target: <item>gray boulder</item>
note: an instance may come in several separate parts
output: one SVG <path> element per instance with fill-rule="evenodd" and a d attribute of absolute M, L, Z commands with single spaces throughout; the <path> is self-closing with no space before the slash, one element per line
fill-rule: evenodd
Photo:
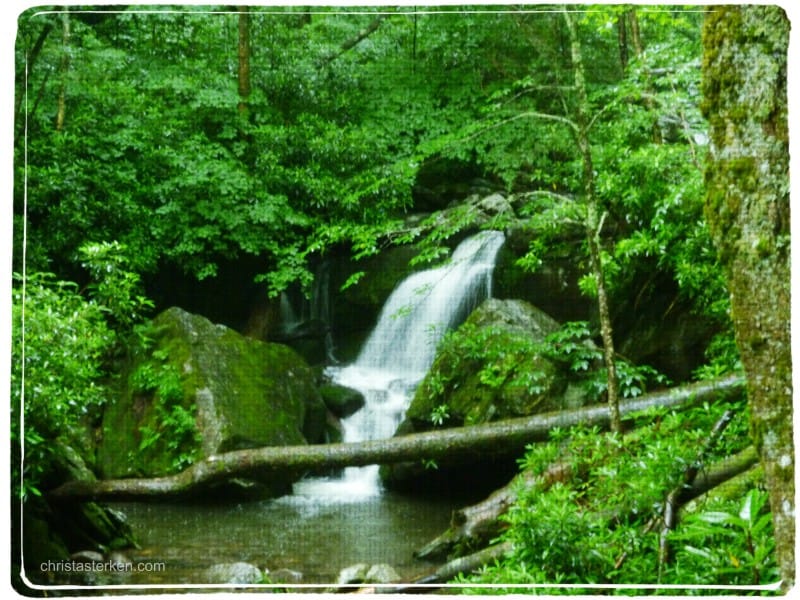
<path fill-rule="evenodd" d="M 357 584 L 366 582 L 367 573 L 369 572 L 370 566 L 365 563 L 359 563 L 343 568 L 340 572 L 337 581 L 337 585 Z"/>
<path fill-rule="evenodd" d="M 480 305 L 440 348 L 431 368 L 417 389 L 396 434 L 401 435 L 440 428 L 479 424 L 586 405 L 589 399 L 582 387 L 570 384 L 562 367 L 544 355 L 542 347 L 546 337 L 559 328 L 558 322 L 526 301 L 490 299 Z M 468 464 L 437 461 L 435 468 L 419 463 L 399 463 L 381 466 L 381 479 L 388 488 L 405 490 L 446 489 L 480 484 L 501 485 L 516 471 L 516 456 L 477 456 Z"/>
<path fill-rule="evenodd" d="M 406 414 L 405 430 L 421 431 L 444 425 L 471 425 L 508 418 L 525 416 L 566 407 L 563 395 L 567 388 L 567 381 L 556 365 L 542 354 L 540 344 L 559 327 L 556 321 L 529 303 L 519 300 L 489 299 L 479 306 L 457 331 L 452 343 L 441 348 L 429 372 L 418 388 Z"/>

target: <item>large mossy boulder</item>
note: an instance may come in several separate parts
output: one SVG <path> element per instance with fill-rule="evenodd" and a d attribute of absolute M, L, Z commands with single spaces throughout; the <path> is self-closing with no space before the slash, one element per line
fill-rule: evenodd
<path fill-rule="evenodd" d="M 430 370 L 418 388 L 406 414 L 406 420 L 411 421 L 414 431 L 426 430 L 445 423 L 452 426 L 469 425 L 507 418 L 513 418 L 561 408 L 567 383 L 556 365 L 541 353 L 546 336 L 558 330 L 558 323 L 542 311 L 525 301 L 489 299 L 476 309 L 459 329 L 450 335 L 442 345 Z"/>
<path fill-rule="evenodd" d="M 169 308 L 152 321 L 145 350 L 136 350 L 125 371 L 118 400 L 107 407 L 104 414 L 97 458 L 98 468 L 103 477 L 157 476 L 180 470 L 195 460 L 232 450 L 269 446 L 294 445 L 319 442 L 324 435 L 326 410 L 316 386 L 314 372 L 296 352 L 284 345 L 263 342 L 245 337 L 228 328 L 177 308 Z"/>
<path fill-rule="evenodd" d="M 419 386 L 398 430 L 399 435 L 442 427 L 471 425 L 586 405 L 589 397 L 580 386 L 569 384 L 564 368 L 544 355 L 543 350 L 546 337 L 560 328 L 558 323 L 542 311 L 522 300 L 489 299 L 479 306 L 461 326 L 445 338 L 428 373 Z M 438 465 L 436 470 L 405 463 L 382 467 L 381 474 L 385 486 L 398 489 L 414 489 L 444 485 L 453 485 L 495 475 L 513 472 L 513 459 L 501 465 L 496 457 L 487 457 L 484 462 L 480 457 L 471 465 Z"/>

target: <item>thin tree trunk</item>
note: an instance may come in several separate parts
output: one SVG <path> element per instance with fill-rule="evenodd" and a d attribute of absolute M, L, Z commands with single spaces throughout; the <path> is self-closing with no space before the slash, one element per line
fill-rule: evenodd
<path fill-rule="evenodd" d="M 61 83 L 58 102 L 56 121 L 56 131 L 62 131 L 64 126 L 66 115 L 66 96 L 68 73 L 70 60 L 69 59 L 70 27 L 69 13 L 65 11 L 62 15 L 62 38 L 63 50 L 60 69 L 61 77 Z"/>
<path fill-rule="evenodd" d="M 50 498 L 95 499 L 176 496 L 202 493 L 210 487 L 236 477 L 241 477 L 270 482 L 284 474 L 374 464 L 386 464 L 427 459 L 468 462 L 479 456 L 493 455 L 519 455 L 531 442 L 546 441 L 552 428 L 585 425 L 607 426 L 609 422 L 608 406 L 600 405 L 567 411 L 560 411 L 480 425 L 431 431 L 388 439 L 354 443 L 282 447 L 268 447 L 228 452 L 208 458 L 175 475 L 155 478 L 68 482 L 51 492 Z M 655 407 L 688 407 L 704 401 L 738 395 L 745 382 L 739 377 L 730 377 L 711 382 L 704 382 L 644 395 L 621 403 L 620 412 L 625 416 Z"/>
<path fill-rule="evenodd" d="M 17 72 L 15 80 L 17 90 L 25 89 L 26 81 L 26 77 L 30 77 L 33 72 L 42 48 L 47 37 L 54 27 L 53 21 L 48 20 L 45 24 L 37 37 L 36 41 L 30 51 L 26 55 L 22 70 Z M 23 100 L 25 97 L 25 93 L 20 93 L 16 99 L 15 112 L 15 123 L 19 124 L 23 121 L 21 117 L 22 115 Z M 49 76 L 49 71 L 46 71 L 42 81 L 46 82 Z"/>
<path fill-rule="evenodd" d="M 632 42 L 636 56 L 639 57 L 643 52 L 643 45 L 641 37 L 637 14 L 635 8 L 631 8 L 627 13 L 628 22 L 630 26 Z"/>
<path fill-rule="evenodd" d="M 605 284 L 601 253 L 600 238 L 603 219 L 600 218 L 598 202 L 595 191 L 594 172 L 590 142 L 588 137 L 589 109 L 581 51 L 581 46 L 576 27 L 569 11 L 565 9 L 563 13 L 569 32 L 574 83 L 577 96 L 577 102 L 575 120 L 577 127 L 577 142 L 583 165 L 583 176 L 584 198 L 587 210 L 586 221 L 587 238 L 589 249 L 591 270 L 596 282 L 599 319 L 603 346 L 604 361 L 607 369 L 607 400 L 611 418 L 611 431 L 622 435 L 622 430 L 619 409 L 619 389 L 615 363 L 615 352 L 613 338 L 613 329 Z"/>
<path fill-rule="evenodd" d="M 330 55 L 323 60 L 322 66 L 326 66 L 336 60 L 355 46 L 375 32 L 390 14 L 379 14 L 367 27 L 361 30 L 353 37 L 342 43 L 338 51 Z"/>
<path fill-rule="evenodd" d="M 628 65 L 628 53 L 627 30 L 626 22 L 627 18 L 627 13 L 621 13 L 617 19 L 617 24 L 618 44 L 621 68 L 624 73 L 627 69 Z"/>
<path fill-rule="evenodd" d="M 251 92 L 250 69 L 250 18 L 248 6 L 238 6 L 238 88 L 239 100 L 238 109 L 241 114 L 247 116 L 248 110 L 248 99 Z"/>
<path fill-rule="evenodd" d="M 632 43 L 635 55 L 637 59 L 641 57 L 644 51 L 644 44 L 641 36 L 636 8 L 632 8 L 626 12 L 626 16 L 630 29 Z M 646 73 L 645 82 L 645 93 L 643 97 L 644 104 L 650 112 L 655 113 L 656 105 L 650 92 L 651 91 L 650 76 Z M 657 117 L 655 117 L 652 125 L 653 141 L 656 145 L 663 143 L 663 138 Z"/>

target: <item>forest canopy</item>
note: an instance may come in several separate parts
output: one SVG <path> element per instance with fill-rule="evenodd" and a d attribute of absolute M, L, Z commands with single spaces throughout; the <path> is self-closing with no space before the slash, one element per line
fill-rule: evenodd
<path fill-rule="evenodd" d="M 17 49 L 16 140 L 27 140 L 27 164 L 16 143 L 15 233 L 22 232 L 24 183 L 27 187 L 28 269 L 53 271 L 69 279 L 85 278 L 77 249 L 85 242 L 119 242 L 133 270 L 144 275 L 169 266 L 198 279 L 213 277 L 222 262 L 254 258 L 273 295 L 295 280 L 309 281 L 308 258 L 337 245 L 349 245 L 357 256 L 373 254 L 409 211 L 438 208 L 430 190 L 437 177 L 484 181 L 498 190 L 544 190 L 567 197 L 580 192 L 580 166 L 568 120 L 575 106 L 561 17 L 546 6 L 495 8 L 443 6 L 417 12 L 409 8 L 251 7 L 245 12 L 215 7 L 129 7 L 114 11 L 32 9 L 21 18 Z M 631 264 L 658 260 L 705 309 L 714 310 L 714 292 L 691 264 L 707 264 L 710 250 L 702 224 L 699 197 L 705 124 L 699 114 L 699 11 L 680 9 L 636 10 L 607 6 L 580 14 L 595 139 L 598 195 L 623 235 L 615 251 L 616 272 L 632 276 Z M 571 208 L 560 202 L 547 219 Z M 17 251 L 13 268 L 20 270 L 21 253 Z"/>

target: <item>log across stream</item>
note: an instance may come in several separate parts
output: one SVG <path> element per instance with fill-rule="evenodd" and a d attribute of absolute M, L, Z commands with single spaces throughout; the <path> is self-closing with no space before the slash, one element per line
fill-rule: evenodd
<path fill-rule="evenodd" d="M 269 480 L 279 472 L 295 472 L 428 459 L 443 460 L 465 459 L 490 452 L 521 453 L 528 443 L 547 440 L 550 431 L 557 426 L 593 425 L 606 426 L 610 420 L 606 404 L 584 408 L 551 413 L 487 424 L 426 432 L 383 440 L 310 446 L 270 447 L 233 451 L 208 458 L 175 475 L 153 478 L 68 482 L 49 493 L 52 499 L 120 499 L 179 496 L 205 493 L 208 487 L 235 477 Z M 734 376 L 714 381 L 708 381 L 645 395 L 619 404 L 622 418 L 653 408 L 680 408 L 741 393 L 744 383 L 743 378 Z"/>

